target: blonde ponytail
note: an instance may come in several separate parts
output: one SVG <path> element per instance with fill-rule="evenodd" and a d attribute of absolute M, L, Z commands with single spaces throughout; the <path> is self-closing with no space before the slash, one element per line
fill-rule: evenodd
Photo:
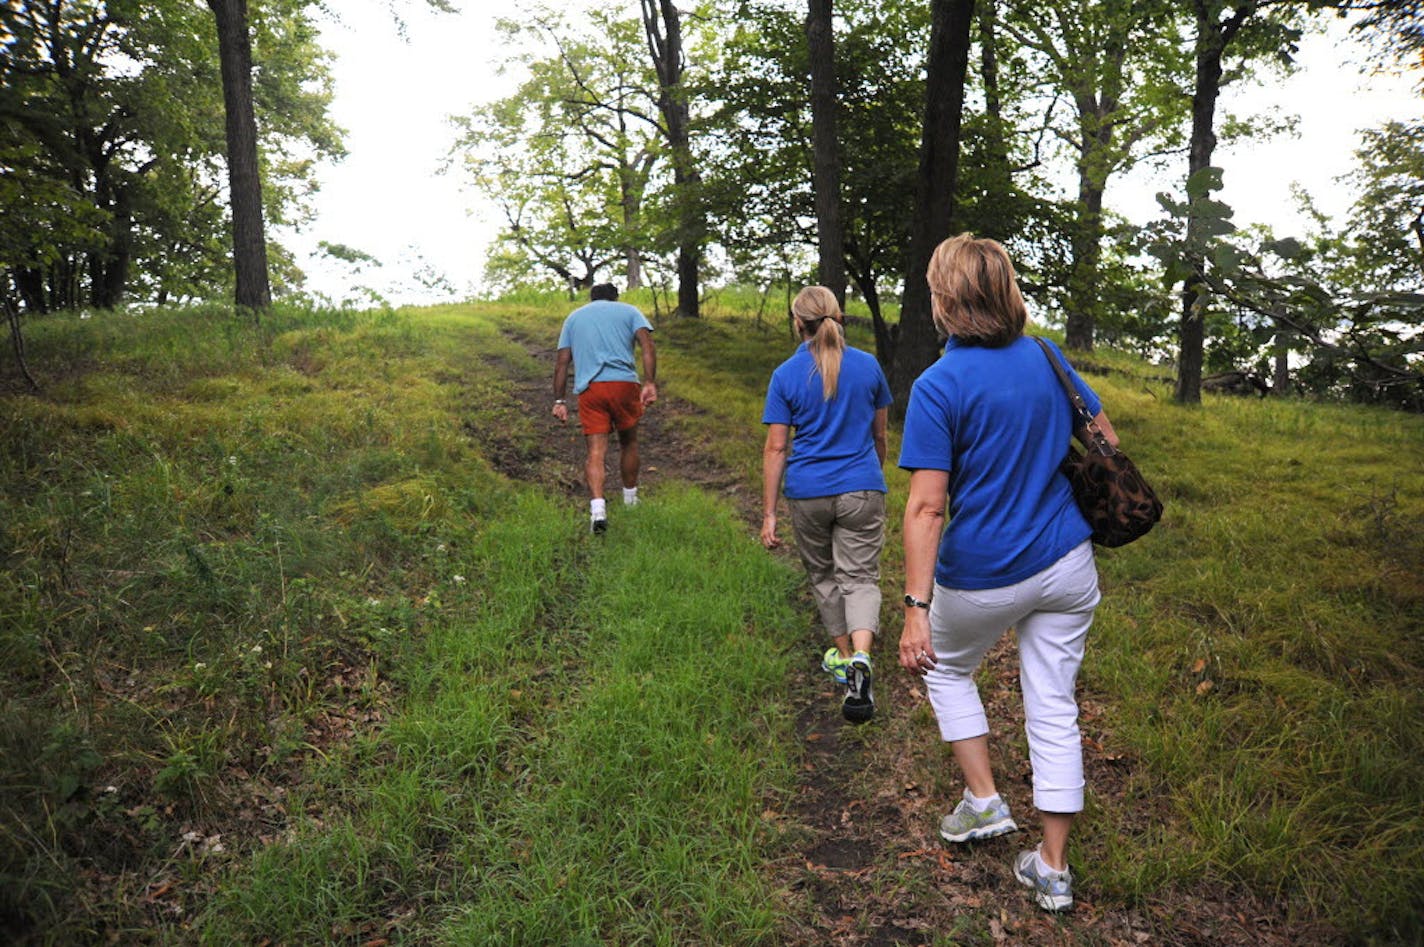
<path fill-rule="evenodd" d="M 794 299 L 791 308 L 801 333 L 808 338 L 808 346 L 822 381 L 823 397 L 827 402 L 835 398 L 845 345 L 842 329 L 843 316 L 835 296 L 828 288 L 820 286 L 811 286 L 802 289 Z"/>

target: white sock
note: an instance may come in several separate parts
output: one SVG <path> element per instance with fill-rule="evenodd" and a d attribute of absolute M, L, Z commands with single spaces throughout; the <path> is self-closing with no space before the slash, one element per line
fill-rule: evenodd
<path fill-rule="evenodd" d="M 595 519 L 602 519 L 606 518 L 606 503 L 604 498 L 597 498 L 590 501 L 591 518 Z"/>
<path fill-rule="evenodd" d="M 638 502 L 638 489 L 635 485 L 634 487 L 623 487 L 623 499 L 624 505 L 636 505 Z"/>
<path fill-rule="evenodd" d="M 1052 868 L 1042 857 L 1041 850 L 1035 848 L 1035 856 L 1038 870 L 1041 875 L 1057 875 L 1065 873 L 1058 869 Z"/>
<path fill-rule="evenodd" d="M 972 808 L 976 811 L 982 812 L 1001 801 L 1001 796 L 997 793 L 990 797 L 981 798 L 974 795 L 967 787 L 964 791 L 965 798 L 969 801 Z"/>

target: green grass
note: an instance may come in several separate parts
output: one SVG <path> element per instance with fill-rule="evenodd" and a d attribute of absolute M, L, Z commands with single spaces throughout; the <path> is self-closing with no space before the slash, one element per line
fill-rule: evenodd
<path fill-rule="evenodd" d="M 382 931 L 397 918 L 406 937 L 460 941 L 486 923 L 541 943 L 556 911 L 570 937 L 754 943 L 776 923 L 757 871 L 764 803 L 787 779 L 785 714 L 771 692 L 786 673 L 781 639 L 794 574 L 747 542 L 730 511 L 699 495 L 674 491 L 619 517 L 621 527 L 594 551 L 579 507 L 495 475 L 465 432 L 495 430 L 516 441 L 525 422 L 512 407 L 506 371 L 529 371 L 530 357 L 477 308 L 405 315 L 279 312 L 259 329 L 218 312 L 152 313 L 141 323 L 55 317 L 30 326 L 31 365 L 48 381 L 44 395 L 7 398 L 1 417 L 8 559 L 0 578 L 0 655 L 5 661 L 0 915 L 7 930 L 48 944 L 142 935 L 177 940 L 311 942 Z M 741 689 L 709 689 L 711 646 L 743 663 Z M 621 851 L 616 869 L 589 871 L 592 853 Z"/>
<path fill-rule="evenodd" d="M 365 942 L 774 943 L 785 905 L 763 866 L 784 844 L 761 815 L 791 790 L 797 760 L 783 684 L 810 617 L 794 604 L 796 570 L 758 550 L 745 523 L 719 499 L 676 488 L 621 516 L 600 546 L 586 534 L 580 506 L 497 474 L 471 431 L 518 451 L 537 435 L 512 404 L 511 376 L 544 371 L 510 335 L 549 345 L 569 304 L 559 295 L 395 313 L 277 311 L 258 328 L 220 309 L 29 320 L 29 360 L 46 391 L 0 399 L 4 565 L 0 581 L 0 928 L 35 941 Z M 1094 383 L 1128 449 L 1168 503 L 1165 521 L 1141 543 L 1099 555 L 1105 591 L 1081 684 L 1097 705 L 1092 736 L 1124 761 L 1124 798 L 1093 797 L 1070 854 L 1098 905 L 1156 903 L 1164 889 L 1240 884 L 1360 943 L 1418 942 L 1424 913 L 1424 730 L 1424 418 L 1355 407 L 1209 397 L 1198 410 L 1172 405 L 1166 369 L 1098 351 Z M 663 392 L 698 408 L 678 422 L 759 491 L 761 401 L 771 369 L 795 348 L 780 317 L 751 318 L 758 300 L 729 292 L 709 304 L 710 319 L 657 326 Z M 892 468 L 884 588 L 898 594 L 905 476 Z M 738 686 L 709 686 L 731 662 Z M 899 633 L 887 608 L 886 642 Z"/>
<path fill-rule="evenodd" d="M 1130 810 L 1093 803 L 1075 842 L 1074 860 L 1087 884 L 1123 902 L 1154 902 L 1163 889 L 1188 883 L 1244 884 L 1304 919 L 1325 920 L 1360 942 L 1414 942 L 1424 936 L 1424 762 L 1424 589 L 1424 418 L 1354 406 L 1208 396 L 1199 409 L 1171 402 L 1170 370 L 1106 350 L 1084 359 L 1124 444 L 1168 504 L 1165 521 L 1143 541 L 1120 550 L 1098 552 L 1104 593 L 1082 679 L 1086 693 L 1108 705 L 1104 726 L 1110 752 L 1125 754 L 1131 765 Z M 770 370 L 795 347 L 781 330 L 722 318 L 661 329 L 681 394 L 708 410 L 697 421 L 756 489 L 761 398 Z M 889 532 L 882 567 L 887 602 L 897 598 L 903 573 L 897 533 L 908 482 L 902 471 L 890 470 Z M 895 641 L 898 615 L 891 609 L 885 639 Z M 899 453 L 898 431 L 891 427 L 890 461 Z M 852 333 L 852 343 L 873 348 L 867 333 Z"/>

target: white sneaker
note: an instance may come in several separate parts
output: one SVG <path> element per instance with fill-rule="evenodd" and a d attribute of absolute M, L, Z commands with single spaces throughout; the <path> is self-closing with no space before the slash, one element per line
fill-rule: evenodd
<path fill-rule="evenodd" d="M 942 819 L 940 830 L 941 837 L 950 842 L 959 843 L 990 838 L 1017 831 L 1018 827 L 1011 816 L 1009 806 L 1001 799 L 986 810 L 978 810 L 971 804 L 967 788 L 962 800 L 953 811 Z"/>
<path fill-rule="evenodd" d="M 1035 901 L 1045 911 L 1056 912 L 1068 910 L 1073 906 L 1072 879 L 1069 870 L 1054 871 L 1042 863 L 1037 850 L 1029 850 L 1020 853 L 1014 861 L 1014 875 L 1021 883 L 1033 890 Z"/>

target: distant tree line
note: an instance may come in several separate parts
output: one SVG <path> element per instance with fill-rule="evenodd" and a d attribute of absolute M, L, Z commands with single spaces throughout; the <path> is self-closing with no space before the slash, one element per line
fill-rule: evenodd
<path fill-rule="evenodd" d="M 1351 214 L 1294 236 L 1239 230 L 1219 198 L 1218 139 L 1278 131 L 1272 117 L 1218 115 L 1222 87 L 1291 70 L 1302 35 L 1350 12 L 1354 35 L 1380 64 L 1419 63 L 1424 20 L 1418 0 L 1065 0 L 1049 5 L 1023 0 L 643 0 L 571 13 L 557 4 L 533 5 L 499 29 L 521 84 L 511 95 L 461 119 L 452 154 L 505 215 L 487 274 L 497 287 L 553 281 L 577 289 L 607 274 L 654 288 L 671 312 L 697 317 L 707 287 L 737 282 L 763 287 L 816 280 L 865 302 L 880 356 L 900 394 L 938 351 L 922 274 L 929 247 L 950 233 L 968 229 L 1009 244 L 1038 313 L 1063 326 L 1069 347 L 1086 352 L 1102 340 L 1175 359 L 1178 400 L 1197 402 L 1204 373 L 1249 370 L 1277 394 L 1297 389 L 1420 408 L 1420 282 L 1424 269 L 1424 116 L 1401 116 L 1362 139 Z M 325 8 L 314 0 L 55 0 L 0 3 L 0 289 L 17 354 L 21 314 L 228 295 L 256 311 L 302 276 L 268 227 L 302 219 L 316 162 L 341 155 L 342 143 L 327 114 L 331 85 L 314 18 Z M 1108 213 L 1104 195 L 1142 161 L 1179 168 L 1181 186 L 1161 196 L 1162 216 L 1135 224 Z"/>

